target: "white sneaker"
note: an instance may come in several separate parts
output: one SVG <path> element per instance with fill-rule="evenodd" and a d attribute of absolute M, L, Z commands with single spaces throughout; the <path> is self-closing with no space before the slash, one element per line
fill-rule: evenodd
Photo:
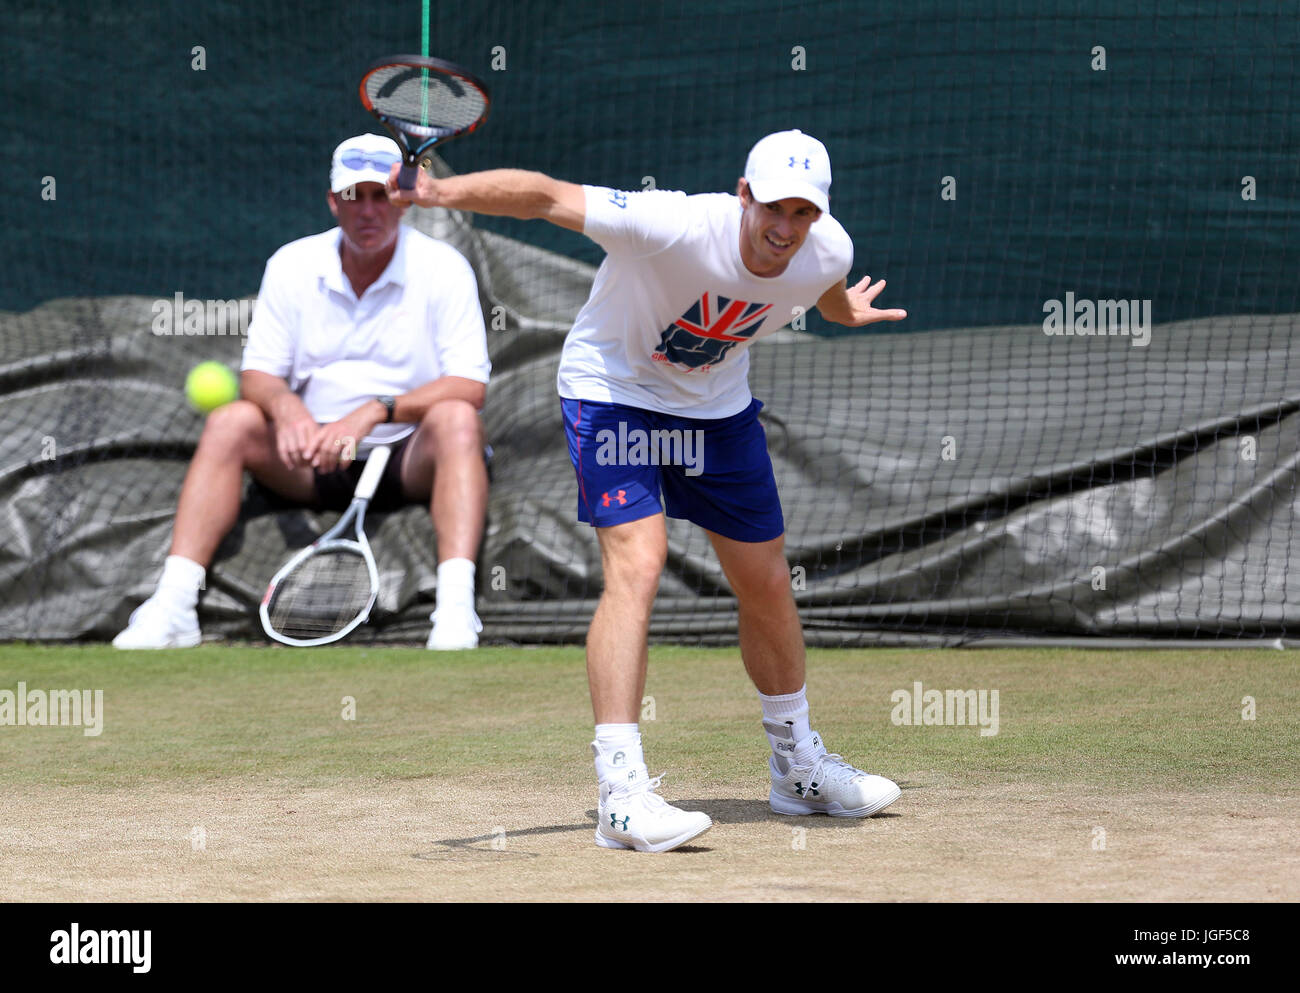
<path fill-rule="evenodd" d="M 476 648 L 478 644 L 478 636 L 482 629 L 482 624 L 472 606 L 454 604 L 438 607 L 430 616 L 433 626 L 426 647 L 433 650 L 463 650 Z"/>
<path fill-rule="evenodd" d="M 662 852 L 676 848 L 706 832 L 712 827 L 712 820 L 703 812 L 689 812 L 670 805 L 656 792 L 663 775 L 612 788 L 602 782 L 595 840 L 599 847 L 613 849 L 633 849 L 644 852 Z"/>
<path fill-rule="evenodd" d="M 783 754 L 773 753 L 769 763 L 771 776 L 770 807 L 776 813 L 786 815 L 826 814 L 833 817 L 868 817 L 878 813 L 895 801 L 901 794 L 900 788 L 887 778 L 867 773 L 850 765 L 840 755 L 828 752 L 817 733 L 813 732 L 811 736 L 789 748 L 778 746 Z M 792 739 L 789 727 L 765 720 L 766 731 L 779 737 L 782 730 Z M 795 750 L 803 754 L 813 754 L 808 765 L 795 765 Z"/>
<path fill-rule="evenodd" d="M 127 650 L 185 648 L 199 645 L 202 639 L 195 610 L 178 611 L 166 604 L 155 594 L 139 606 L 131 615 L 127 627 L 114 638 L 112 644 L 115 648 Z"/>

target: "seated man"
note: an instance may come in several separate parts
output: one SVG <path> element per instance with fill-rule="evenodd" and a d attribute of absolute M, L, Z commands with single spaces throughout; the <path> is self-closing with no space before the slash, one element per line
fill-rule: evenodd
<path fill-rule="evenodd" d="M 488 481 L 480 419 L 490 368 L 475 276 L 456 249 L 400 224 L 405 208 L 390 203 L 383 188 L 391 165 L 400 159 L 398 145 L 386 137 L 362 135 L 344 141 L 334 152 L 328 205 L 339 227 L 283 245 L 268 261 L 242 361 L 241 399 L 217 409 L 208 418 L 181 491 L 169 555 L 155 593 L 136 610 L 113 644 L 124 649 L 189 647 L 201 642 L 196 607 L 206 568 L 239 513 L 244 470 L 273 492 L 302 505 L 343 510 L 349 504 L 367 452 L 376 444 L 392 444 L 392 456 L 371 506 L 380 511 L 428 500 L 437 537 L 437 603 L 428 648 L 476 648 L 481 625 L 474 610 L 475 559 L 485 520 Z"/>

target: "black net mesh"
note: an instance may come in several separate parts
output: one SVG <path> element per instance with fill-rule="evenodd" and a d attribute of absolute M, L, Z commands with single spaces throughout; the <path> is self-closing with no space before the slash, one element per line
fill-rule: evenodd
<path fill-rule="evenodd" d="M 1298 496 L 1300 193 L 1299 21 L 1285 4 L 1101 0 L 799 4 L 770 0 L 592 6 L 561 0 L 546 4 L 434 5 L 431 50 L 486 80 L 494 101 L 488 125 L 445 147 L 443 169 L 522 168 L 627 190 L 732 191 L 755 139 L 794 126 L 825 141 L 834 167 L 831 208 L 856 243 L 852 278 L 888 278 L 880 305 L 908 308 L 908 321 L 848 331 L 816 315 L 752 348 L 752 374 L 785 507 L 792 585 L 813 642 L 956 641 L 993 635 L 1284 638 L 1300 628 Z M 157 581 L 183 476 L 204 422 L 180 395 L 186 371 L 203 359 L 236 364 L 264 262 L 283 243 L 333 226 L 324 202 L 330 151 L 345 137 L 379 128 L 356 98 L 357 79 L 383 53 L 414 49 L 420 6 L 291 0 L 235 12 L 227 3 L 162 0 L 62 5 L 10 0 L 0 72 L 6 237 L 0 247 L 0 638 L 110 638 Z M 574 521 L 577 495 L 554 388 L 559 347 L 602 255 L 591 241 L 541 222 L 412 210 L 409 222 L 459 247 L 478 274 L 494 370 L 484 418 L 496 453 L 487 532 L 477 564 L 487 641 L 581 640 L 602 585 L 595 535 Z M 218 551 L 199 610 L 205 632 L 259 638 L 256 607 L 273 571 L 334 518 L 277 503 L 250 487 L 240 520 Z M 370 521 L 381 577 L 379 608 L 359 637 L 422 640 L 434 595 L 435 539 L 427 508 L 417 506 Z M 682 522 L 669 522 L 669 559 L 651 627 L 656 639 L 734 641 L 735 606 L 704 535 Z"/>

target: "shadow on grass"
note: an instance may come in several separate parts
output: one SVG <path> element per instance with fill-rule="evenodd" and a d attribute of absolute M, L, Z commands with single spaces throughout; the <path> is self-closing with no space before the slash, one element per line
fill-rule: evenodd
<path fill-rule="evenodd" d="M 420 860 L 442 861 L 451 858 L 474 858 L 481 857 L 500 858 L 537 857 L 538 852 L 512 851 L 509 846 L 510 840 L 569 832 L 590 831 L 595 821 L 595 811 L 590 811 L 591 823 L 541 826 L 506 832 L 502 830 L 471 837 L 438 840 L 434 843 L 439 847 L 427 852 L 413 854 L 413 858 Z"/>
<path fill-rule="evenodd" d="M 429 861 L 488 858 L 533 858 L 542 853 L 514 850 L 510 846 L 511 841 L 548 835 L 591 831 L 597 819 L 597 810 L 586 811 L 588 821 L 584 823 L 540 826 L 511 831 L 500 830 L 477 836 L 437 840 L 433 850 L 412 854 L 414 859 Z M 750 824 L 768 822 L 797 825 L 815 830 L 850 830 L 865 820 L 901 817 L 905 815 L 887 810 L 868 818 L 835 818 L 817 815 L 798 817 L 775 814 L 766 800 L 708 798 L 675 800 L 675 805 L 706 813 L 718 824 Z M 706 846 L 685 845 L 675 850 L 682 853 L 710 851 Z M 900 783 L 905 789 L 916 787 Z"/>
<path fill-rule="evenodd" d="M 888 809 L 870 818 L 841 818 L 815 814 L 803 816 L 783 815 L 773 812 L 766 799 L 711 799 L 683 799 L 674 803 L 686 809 L 704 811 L 718 824 L 751 824 L 768 822 L 809 828 L 815 830 L 851 828 L 865 820 L 883 819 L 903 816 Z"/>

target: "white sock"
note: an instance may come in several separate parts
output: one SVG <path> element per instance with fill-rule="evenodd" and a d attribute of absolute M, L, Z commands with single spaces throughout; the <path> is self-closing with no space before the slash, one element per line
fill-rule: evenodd
<path fill-rule="evenodd" d="M 803 740 L 811 734 L 811 730 L 805 684 L 796 693 L 770 696 L 759 693 L 764 718 L 779 723 L 790 724 L 795 742 Z"/>
<path fill-rule="evenodd" d="M 165 559 L 164 569 L 156 590 L 155 595 L 163 599 L 178 612 L 191 612 L 196 610 L 198 595 L 205 582 L 206 572 L 204 567 L 190 559 L 175 555 L 170 555 Z"/>
<path fill-rule="evenodd" d="M 456 604 L 472 608 L 474 601 L 474 588 L 476 569 L 474 561 L 464 558 L 453 558 L 441 562 L 437 568 L 436 591 L 437 603 L 441 606 Z"/>
<path fill-rule="evenodd" d="M 599 724 L 595 726 L 596 739 L 593 746 L 597 776 L 600 782 L 613 786 L 646 778 L 648 774 L 645 765 L 638 723 L 625 724 Z"/>

